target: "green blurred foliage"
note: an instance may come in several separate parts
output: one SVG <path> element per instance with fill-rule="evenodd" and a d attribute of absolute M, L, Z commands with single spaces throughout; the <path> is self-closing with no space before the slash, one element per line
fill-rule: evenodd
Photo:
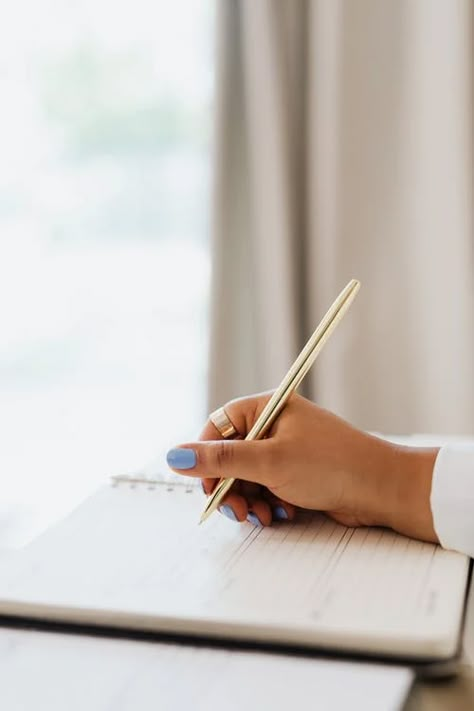
<path fill-rule="evenodd" d="M 205 106 L 188 105 L 177 87 L 174 93 L 159 94 L 151 60 L 141 50 L 118 54 L 106 53 L 89 43 L 74 48 L 65 56 L 44 67 L 40 77 L 41 101 L 47 120 L 61 126 L 67 150 L 79 157 L 114 155 L 162 154 L 176 148 L 199 149 L 206 144 L 208 119 Z"/>

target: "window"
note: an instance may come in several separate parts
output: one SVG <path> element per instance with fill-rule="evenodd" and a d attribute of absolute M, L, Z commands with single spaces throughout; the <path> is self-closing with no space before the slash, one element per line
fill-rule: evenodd
<path fill-rule="evenodd" d="M 212 0 L 136 0 L 132 3 L 103 0 L 19 0 L 3 10 L 0 25 L 0 337 L 0 475 L 2 484 L 0 544 L 19 543 L 94 487 L 109 474 L 130 470 L 163 455 L 169 445 L 194 435 L 204 416 L 209 266 L 208 242 L 209 164 L 213 55 Z"/>

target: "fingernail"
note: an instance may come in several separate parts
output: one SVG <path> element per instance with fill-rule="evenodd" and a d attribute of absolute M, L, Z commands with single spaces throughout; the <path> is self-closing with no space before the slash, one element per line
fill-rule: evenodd
<path fill-rule="evenodd" d="M 231 506 L 227 505 L 222 505 L 224 506 L 219 507 L 219 511 L 228 518 L 234 521 L 238 520 Z"/>
<path fill-rule="evenodd" d="M 170 467 L 184 470 L 194 468 L 197 460 L 196 454 L 194 450 L 186 448 L 178 448 L 176 449 L 171 449 L 167 454 L 167 462 Z"/>
<path fill-rule="evenodd" d="M 288 516 L 287 512 L 283 506 L 279 505 L 273 509 L 273 515 L 276 520 L 287 520 Z"/>
<path fill-rule="evenodd" d="M 247 520 L 255 526 L 262 527 L 263 525 L 260 520 L 256 514 L 252 512 L 248 514 L 247 519 Z"/>

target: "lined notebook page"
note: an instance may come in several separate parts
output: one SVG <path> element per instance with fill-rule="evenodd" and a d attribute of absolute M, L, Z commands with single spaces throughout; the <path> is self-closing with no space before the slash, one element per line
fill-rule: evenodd
<path fill-rule="evenodd" d="M 349 529 L 317 513 L 301 512 L 294 523 L 283 522 L 264 529 L 235 524 L 216 514 L 201 526 L 196 525 L 205 499 L 197 488 L 163 483 L 152 486 L 121 483 L 101 489 L 69 517 L 29 546 L 2 571 L 0 585 L 0 611 L 15 612 L 23 602 L 31 613 L 46 606 L 49 616 L 65 617 L 64 608 L 72 608 L 77 614 L 66 613 L 67 619 L 186 632 L 290 642 L 369 651 L 432 656 L 453 654 L 457 639 L 468 565 L 466 557 L 380 529 Z"/>

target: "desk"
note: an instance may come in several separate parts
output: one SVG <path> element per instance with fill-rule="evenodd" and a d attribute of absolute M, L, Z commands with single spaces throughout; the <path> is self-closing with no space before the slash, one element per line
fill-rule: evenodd
<path fill-rule="evenodd" d="M 463 639 L 463 657 L 460 674 L 453 679 L 433 681 L 416 681 L 406 705 L 405 711 L 472 711 L 474 707 L 474 577 L 471 581 L 468 598 L 466 618 Z"/>

